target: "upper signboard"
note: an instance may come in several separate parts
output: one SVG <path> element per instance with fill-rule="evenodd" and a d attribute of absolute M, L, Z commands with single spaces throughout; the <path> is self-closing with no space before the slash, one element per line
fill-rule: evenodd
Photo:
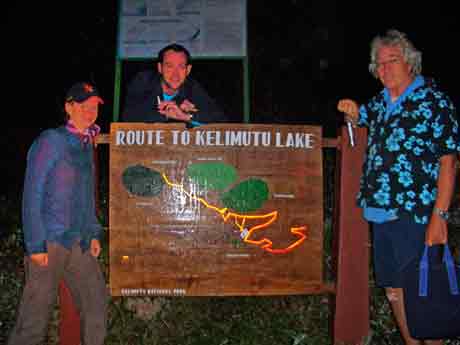
<path fill-rule="evenodd" d="M 119 22 L 118 47 L 117 54 L 120 59 L 141 58 L 149 58 L 156 57 L 159 50 L 170 43 L 178 43 L 186 47 L 191 53 L 193 57 L 246 57 L 246 0 L 122 0 L 120 9 Z"/>

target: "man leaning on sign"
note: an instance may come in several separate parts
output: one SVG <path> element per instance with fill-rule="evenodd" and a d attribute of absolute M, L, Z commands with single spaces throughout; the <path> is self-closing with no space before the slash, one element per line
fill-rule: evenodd
<path fill-rule="evenodd" d="M 120 118 L 124 122 L 146 122 L 150 123 L 171 121 L 178 122 L 185 122 L 193 127 L 203 123 L 225 122 L 226 118 L 220 107 L 196 81 L 189 77 L 192 68 L 190 53 L 186 48 L 175 43 L 162 48 L 158 54 L 157 73 L 152 70 L 141 71 L 128 85 L 124 108 Z"/>

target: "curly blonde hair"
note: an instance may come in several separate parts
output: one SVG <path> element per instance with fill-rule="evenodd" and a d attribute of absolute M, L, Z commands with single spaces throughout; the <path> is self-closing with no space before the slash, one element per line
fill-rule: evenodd
<path fill-rule="evenodd" d="M 378 50 L 382 47 L 395 46 L 400 48 L 404 59 L 411 67 L 411 72 L 412 76 L 416 76 L 420 74 L 422 69 L 422 53 L 416 49 L 412 42 L 407 38 L 406 34 L 394 29 L 390 29 L 383 35 L 378 35 L 371 40 L 370 49 L 370 57 L 369 72 L 377 79 L 377 69 L 378 65 L 377 60 L 377 56 Z"/>

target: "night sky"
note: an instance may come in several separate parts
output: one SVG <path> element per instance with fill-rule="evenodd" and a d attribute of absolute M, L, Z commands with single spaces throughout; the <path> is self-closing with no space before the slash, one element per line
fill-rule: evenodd
<path fill-rule="evenodd" d="M 371 38 L 391 27 L 405 32 L 423 54 L 423 75 L 434 77 L 440 86 L 450 95 L 456 105 L 460 105 L 460 88 L 456 86 L 458 57 L 455 53 L 460 28 L 453 2 L 442 1 L 432 2 L 427 6 L 418 1 L 372 2 L 364 6 L 347 1 L 316 0 L 310 1 L 293 0 L 275 1 L 248 0 L 248 49 L 250 61 L 251 96 L 251 121 L 261 123 L 322 124 L 326 136 L 335 136 L 337 127 L 341 125 L 341 118 L 335 110 L 336 101 L 343 97 L 352 97 L 362 102 L 379 90 L 379 83 L 368 73 L 369 45 Z M 68 87 L 77 81 L 87 80 L 96 84 L 106 102 L 102 111 L 99 122 L 107 133 L 112 118 L 118 3 L 110 0 L 94 1 L 83 1 L 68 2 L 9 2 L 2 19 L 2 102 L 5 106 L 2 112 L 6 130 L 2 136 L 2 167 L 10 166 L 7 179 L 22 182 L 25 154 L 33 138 L 42 130 L 60 125 L 62 100 Z M 191 73 L 224 108 L 234 122 L 242 120 L 242 67 L 238 61 L 196 61 Z M 137 64 L 124 65 L 123 86 L 137 69 L 148 67 L 149 63 Z M 2 194 L 14 192 L 15 184 L 7 183 L 2 187 Z"/>

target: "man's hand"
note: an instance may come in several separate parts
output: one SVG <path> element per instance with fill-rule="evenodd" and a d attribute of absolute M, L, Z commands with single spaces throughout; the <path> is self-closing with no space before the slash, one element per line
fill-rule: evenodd
<path fill-rule="evenodd" d="M 439 244 L 443 244 L 447 243 L 448 235 L 448 229 L 446 220 L 442 219 L 438 214 L 432 213 L 426 232 L 425 237 L 425 243 L 430 246 Z"/>
<path fill-rule="evenodd" d="M 436 199 L 434 206 L 439 209 L 444 210 L 448 210 L 453 193 L 455 188 L 455 184 L 457 168 L 456 166 L 457 160 L 456 154 L 449 154 L 440 157 L 440 166 L 437 183 L 437 190 L 438 188 Z M 448 237 L 448 228 L 446 220 L 442 219 L 439 214 L 433 211 L 425 235 L 425 240 L 426 244 L 430 245 L 442 244 L 447 243 Z"/>
<path fill-rule="evenodd" d="M 174 119 L 180 121 L 184 121 L 189 122 L 192 117 L 191 115 L 187 113 L 176 104 L 175 102 L 171 101 L 162 101 L 158 106 L 158 111 L 162 114 L 168 118 Z"/>
<path fill-rule="evenodd" d="M 343 99 L 338 102 L 337 109 L 345 114 L 345 121 L 350 122 L 355 126 L 358 121 L 359 115 L 359 107 L 358 103 L 353 100 L 349 99 Z"/>
<path fill-rule="evenodd" d="M 101 248 L 99 240 L 95 239 L 92 239 L 90 245 L 90 251 L 92 256 L 97 258 L 100 254 L 101 250 Z"/>
<path fill-rule="evenodd" d="M 197 112 L 198 110 L 195 105 L 186 99 L 187 100 L 184 100 L 180 106 L 180 107 L 184 112 L 189 113 L 193 112 Z"/>
<path fill-rule="evenodd" d="M 37 253 L 35 254 L 31 254 L 30 256 L 30 260 L 34 263 L 40 266 L 44 267 L 48 266 L 48 253 Z"/>

